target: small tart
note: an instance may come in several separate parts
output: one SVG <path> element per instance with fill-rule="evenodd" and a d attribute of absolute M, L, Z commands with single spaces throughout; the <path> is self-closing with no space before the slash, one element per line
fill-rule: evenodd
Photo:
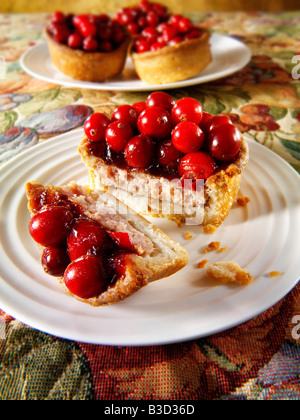
<path fill-rule="evenodd" d="M 212 60 L 210 45 L 210 31 L 201 28 L 202 34 L 199 38 L 189 40 L 170 46 L 166 46 L 159 50 L 142 53 L 131 52 L 132 57 L 136 71 L 141 80 L 150 84 L 163 84 L 181 81 L 195 76 L 204 70 Z"/>
<path fill-rule="evenodd" d="M 153 217 L 162 217 L 173 221 L 179 224 L 190 223 L 206 226 L 210 225 L 218 227 L 222 224 L 228 215 L 235 201 L 240 188 L 240 184 L 243 172 L 249 161 L 249 150 L 246 140 L 242 138 L 241 148 L 234 162 L 223 165 L 211 176 L 205 181 L 203 194 L 190 189 L 183 189 L 181 184 L 174 184 L 173 180 L 161 175 L 156 176 L 143 171 L 120 167 L 116 164 L 107 164 L 102 157 L 94 156 L 90 151 L 88 138 L 84 137 L 79 146 L 79 153 L 89 173 L 90 187 L 108 191 L 118 199 L 141 214 Z"/>
<path fill-rule="evenodd" d="M 78 80 L 94 82 L 101 82 L 114 77 L 121 73 L 125 65 L 129 45 L 131 40 L 130 36 L 127 36 L 121 45 L 116 49 L 111 52 L 106 53 L 100 52 L 88 52 L 78 49 L 73 49 L 63 44 L 57 43 L 46 29 L 46 36 L 52 61 L 57 68 L 59 70 L 64 74 Z"/>

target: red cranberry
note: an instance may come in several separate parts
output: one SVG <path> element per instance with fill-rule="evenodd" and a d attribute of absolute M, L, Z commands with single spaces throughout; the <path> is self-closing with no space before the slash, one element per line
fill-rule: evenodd
<path fill-rule="evenodd" d="M 202 32 L 201 31 L 200 29 L 196 28 L 194 29 L 191 30 L 191 31 L 184 35 L 184 40 L 190 40 L 195 39 L 200 37 Z"/>
<path fill-rule="evenodd" d="M 168 44 L 165 41 L 161 40 L 162 41 L 158 41 L 151 45 L 150 50 L 151 51 L 158 51 L 165 47 Z"/>
<path fill-rule="evenodd" d="M 200 103 L 196 100 L 190 97 L 186 97 L 177 101 L 173 108 L 171 113 L 173 121 L 177 124 L 183 121 L 190 121 L 198 125 L 201 121 L 202 117 L 202 107 Z"/>
<path fill-rule="evenodd" d="M 151 47 L 151 43 L 147 40 L 145 39 L 141 39 L 137 42 L 136 43 L 136 50 L 138 53 L 142 53 L 150 51 Z"/>
<path fill-rule="evenodd" d="M 112 119 L 111 117 L 112 122 L 116 121 L 128 123 L 133 129 L 136 127 L 137 122 L 138 118 L 138 114 L 137 112 L 132 106 L 128 105 L 122 105 L 115 109 L 115 110 L 112 115 Z"/>
<path fill-rule="evenodd" d="M 124 232 L 109 232 L 110 237 L 111 237 L 116 244 L 121 248 L 127 250 L 131 252 L 135 252 L 135 248 L 132 242 L 128 233 Z"/>
<path fill-rule="evenodd" d="M 142 35 L 146 38 L 149 43 L 152 44 L 156 41 L 158 37 L 158 33 L 156 29 L 156 28 L 149 26 L 150 27 L 146 27 L 142 32 Z"/>
<path fill-rule="evenodd" d="M 199 151 L 202 147 L 205 139 L 205 135 L 198 125 L 192 122 L 188 121 L 183 121 L 176 126 L 172 133 L 172 140 L 174 147 L 183 153 L 190 153 Z"/>
<path fill-rule="evenodd" d="M 203 112 L 201 121 L 199 125 L 201 129 L 205 132 L 209 131 L 208 130 L 208 126 L 210 119 L 211 121 L 212 115 L 206 112 Z"/>
<path fill-rule="evenodd" d="M 66 19 L 65 14 L 60 11 L 56 11 L 52 13 L 51 17 L 51 21 L 53 22 L 60 23 L 64 23 Z"/>
<path fill-rule="evenodd" d="M 109 41 L 101 41 L 99 44 L 99 51 L 107 53 L 113 51 L 113 44 Z"/>
<path fill-rule="evenodd" d="M 91 36 L 89 36 L 83 39 L 83 49 L 88 52 L 93 52 L 98 50 L 99 46 L 97 39 Z"/>
<path fill-rule="evenodd" d="M 89 37 L 95 37 L 97 33 L 97 28 L 95 24 L 89 20 L 82 20 L 82 21 L 79 26 L 79 28 L 78 28 L 81 34 L 84 38 Z"/>
<path fill-rule="evenodd" d="M 113 30 L 111 26 L 107 24 L 100 24 L 98 28 L 98 35 L 99 39 L 103 41 L 104 40 L 108 41 L 111 40 L 113 32 Z"/>
<path fill-rule="evenodd" d="M 85 133 L 89 140 L 95 142 L 104 141 L 105 139 L 105 134 L 106 130 L 110 123 L 109 119 L 105 114 L 101 113 L 94 113 L 85 121 L 84 128 Z"/>
<path fill-rule="evenodd" d="M 148 97 L 146 103 L 148 108 L 149 107 L 159 107 L 164 109 L 170 113 L 172 109 L 175 104 L 175 101 L 172 96 L 165 92 L 152 92 Z"/>
<path fill-rule="evenodd" d="M 108 241 L 108 236 L 106 230 L 102 228 L 99 224 L 91 220 L 80 219 L 76 220 L 72 227 L 72 230 L 68 236 L 67 240 L 67 244 L 69 256 L 72 261 L 73 261 L 85 255 L 91 254 L 95 254 L 99 255 Z"/>
<path fill-rule="evenodd" d="M 64 275 L 64 281 L 66 286 L 72 294 L 83 299 L 87 299 L 98 296 L 105 290 L 107 286 L 104 271 L 102 260 L 94 255 L 86 255 L 72 262 L 67 268 Z"/>
<path fill-rule="evenodd" d="M 179 20 L 178 24 L 178 28 L 181 33 L 186 33 L 190 31 L 193 27 L 193 24 L 189 18 L 183 17 L 183 18 Z"/>
<path fill-rule="evenodd" d="M 232 124 L 232 123 L 229 117 L 221 114 L 214 116 L 211 117 L 206 126 L 207 131 L 211 131 L 218 126 L 225 124 Z"/>
<path fill-rule="evenodd" d="M 155 146 L 151 138 L 146 135 L 142 134 L 132 138 L 128 143 L 125 149 L 125 159 L 128 165 L 133 168 L 142 169 L 147 169 L 152 163 L 154 158 L 155 150 Z"/>
<path fill-rule="evenodd" d="M 56 246 L 62 243 L 66 238 L 69 231 L 73 216 L 67 207 L 63 206 L 48 205 L 42 208 L 41 211 L 34 215 L 31 220 L 29 226 L 29 231 L 34 240 L 39 244 L 43 246 L 48 247 Z"/>
<path fill-rule="evenodd" d="M 170 17 L 169 23 L 177 30 L 179 29 L 179 24 L 180 20 L 184 17 L 182 15 L 176 14 Z"/>
<path fill-rule="evenodd" d="M 137 111 L 138 115 L 140 115 L 147 107 L 147 106 L 146 102 L 140 101 L 142 102 L 138 102 L 132 105 L 135 110 Z"/>
<path fill-rule="evenodd" d="M 131 126 L 127 123 L 123 122 L 115 121 L 108 126 L 105 137 L 106 139 L 106 143 L 109 147 L 111 149 L 118 153 L 123 151 L 128 142 L 133 136 L 133 130 Z"/>
<path fill-rule="evenodd" d="M 204 152 L 198 152 L 194 153 L 190 153 L 184 156 L 181 160 L 178 168 L 180 176 L 187 179 L 207 179 L 214 173 L 217 168 L 217 165 L 214 159 L 208 154 Z"/>
<path fill-rule="evenodd" d="M 129 23 L 127 27 L 129 32 L 130 32 L 131 35 L 135 35 L 139 34 L 139 27 L 136 23 L 132 22 L 133 23 Z"/>
<path fill-rule="evenodd" d="M 82 48 L 83 39 L 81 35 L 77 33 L 72 33 L 74 34 L 69 35 L 68 40 L 67 42 L 69 47 L 72 48 L 77 49 Z"/>
<path fill-rule="evenodd" d="M 60 247 L 48 247 L 44 249 L 41 260 L 44 271 L 51 276 L 60 277 L 64 275 L 64 272 L 70 262 L 70 260 L 64 245 Z"/>
<path fill-rule="evenodd" d="M 65 44 L 67 41 L 70 34 L 70 30 L 68 28 L 66 24 L 59 23 L 55 22 L 51 22 L 48 27 L 49 30 L 53 37 L 56 42 Z"/>
<path fill-rule="evenodd" d="M 208 149 L 214 158 L 222 162 L 228 162 L 233 161 L 236 157 L 240 149 L 241 145 L 242 137 L 239 129 L 232 124 L 227 123 L 216 127 L 212 130 L 208 137 Z"/>
<path fill-rule="evenodd" d="M 159 16 L 156 12 L 152 11 L 150 11 L 147 15 L 146 17 L 148 25 L 154 27 L 155 27 L 159 24 L 160 20 Z"/>
<path fill-rule="evenodd" d="M 154 138 L 159 139 L 164 139 L 170 136 L 173 127 L 173 123 L 171 117 L 169 113 L 163 109 L 158 107 L 151 107 L 143 111 L 138 120 L 138 128 L 141 134 L 146 134 Z"/>
<path fill-rule="evenodd" d="M 162 142 L 161 142 L 158 147 L 158 153 L 157 151 L 158 161 L 159 165 L 165 168 L 172 170 L 176 170 L 178 166 L 179 160 L 183 155 L 179 150 L 175 148 L 172 142 L 172 140 L 167 140 Z"/>

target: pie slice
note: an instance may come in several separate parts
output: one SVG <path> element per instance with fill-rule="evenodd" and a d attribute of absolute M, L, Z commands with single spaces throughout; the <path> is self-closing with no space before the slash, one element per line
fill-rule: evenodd
<path fill-rule="evenodd" d="M 45 186 L 36 182 L 30 182 L 25 185 L 31 219 L 28 230 L 41 251 L 41 261 L 45 272 L 57 278 L 64 289 L 77 299 L 93 306 L 107 305 L 120 302 L 151 282 L 171 275 L 184 267 L 188 261 L 187 252 L 164 233 L 141 216 L 121 203 L 110 194 L 96 190 L 91 191 L 86 187 L 78 185 L 74 182 L 61 187 Z"/>

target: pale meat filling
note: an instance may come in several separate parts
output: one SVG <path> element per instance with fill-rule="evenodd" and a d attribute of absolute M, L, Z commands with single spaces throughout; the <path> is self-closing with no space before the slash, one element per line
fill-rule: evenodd
<path fill-rule="evenodd" d="M 72 185 L 68 187 L 66 187 L 61 191 L 65 194 L 74 202 L 81 206 L 84 212 L 88 212 L 92 214 L 94 220 L 98 221 L 107 231 L 116 232 L 128 233 L 132 244 L 139 255 L 150 255 L 154 249 L 154 244 L 145 234 L 139 231 L 124 217 L 120 214 L 117 213 L 117 209 L 114 207 L 114 203 L 110 202 L 94 201 L 94 198 L 85 192 L 77 189 L 76 194 Z"/>

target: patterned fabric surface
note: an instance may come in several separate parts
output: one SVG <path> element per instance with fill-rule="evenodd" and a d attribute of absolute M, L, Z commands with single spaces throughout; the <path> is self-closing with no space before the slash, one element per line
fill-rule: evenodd
<path fill-rule="evenodd" d="M 68 341 L 34 330 L 0 310 L 0 396 L 1 400 L 16 399 L 146 400 L 263 400 L 300 399 L 300 284 L 294 290 L 272 308 L 248 322 L 230 330 L 191 342 L 163 346 L 145 347 L 113 347 Z M 241 40 L 251 48 L 253 55 L 251 62 L 243 70 L 223 80 L 171 92 L 175 98 L 192 95 L 201 102 L 205 110 L 214 114 L 221 112 L 230 115 L 233 121 L 245 132 L 286 159 L 296 170 L 300 171 L 300 70 L 294 57 L 300 54 L 300 12 L 278 14 L 242 13 L 192 14 L 194 21 L 200 21 L 211 30 L 221 34 L 229 34 Z M 0 60 L 7 63 L 5 75 L 0 70 L 0 163 L 6 162 L 19 153 L 48 138 L 80 127 L 87 116 L 93 111 L 109 111 L 117 105 L 145 100 L 146 93 L 103 92 L 63 87 L 35 79 L 23 72 L 19 63 L 20 55 L 31 46 L 43 41 L 43 28 L 48 16 L 38 15 L 0 15 Z"/>

